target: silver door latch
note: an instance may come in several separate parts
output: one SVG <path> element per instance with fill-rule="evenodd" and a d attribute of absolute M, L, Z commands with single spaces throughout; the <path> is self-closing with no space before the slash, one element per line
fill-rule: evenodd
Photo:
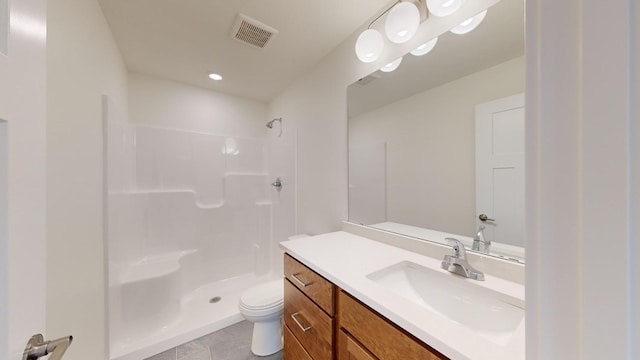
<path fill-rule="evenodd" d="M 22 360 L 35 360 L 47 355 L 51 355 L 47 360 L 60 360 L 72 341 L 73 337 L 71 336 L 64 337 L 56 340 L 44 341 L 42 334 L 36 334 L 31 337 L 24 350 Z"/>

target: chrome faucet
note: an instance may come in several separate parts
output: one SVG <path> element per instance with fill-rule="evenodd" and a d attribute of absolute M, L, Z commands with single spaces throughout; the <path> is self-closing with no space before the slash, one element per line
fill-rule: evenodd
<path fill-rule="evenodd" d="M 441 264 L 441 268 L 453 273 L 476 280 L 483 281 L 484 279 L 484 273 L 476 270 L 466 261 L 466 252 L 463 244 L 460 240 L 453 238 L 446 238 L 447 242 L 452 244 L 454 255 L 445 255 Z"/>
<path fill-rule="evenodd" d="M 491 240 L 485 238 L 483 231 L 484 231 L 486 227 L 482 225 L 481 225 L 478 230 L 473 240 L 472 250 L 481 252 L 485 253 L 489 253 L 491 244 Z M 481 250 L 481 245 L 479 244 L 483 244 Z"/>

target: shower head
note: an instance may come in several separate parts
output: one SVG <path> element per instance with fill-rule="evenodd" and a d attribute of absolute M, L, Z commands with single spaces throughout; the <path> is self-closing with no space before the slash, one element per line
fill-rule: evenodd
<path fill-rule="evenodd" d="M 280 121 L 278 122 L 282 123 L 282 118 L 276 118 L 272 120 L 267 123 L 266 126 L 270 129 L 274 128 L 273 127 L 273 123 L 276 121 Z"/>

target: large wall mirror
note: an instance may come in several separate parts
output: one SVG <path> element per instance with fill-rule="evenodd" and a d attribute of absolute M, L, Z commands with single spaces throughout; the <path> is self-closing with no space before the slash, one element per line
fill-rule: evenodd
<path fill-rule="evenodd" d="M 349 145 L 349 221 L 444 244 L 446 237 L 455 237 L 465 242 L 468 248 L 513 260 L 524 261 L 524 93 L 525 79 L 524 46 L 524 0 L 502 0 L 489 9 L 484 21 L 470 33 L 459 35 L 448 32 L 439 37 L 433 50 L 424 56 L 405 55 L 400 66 L 393 72 L 376 71 L 348 87 Z"/>

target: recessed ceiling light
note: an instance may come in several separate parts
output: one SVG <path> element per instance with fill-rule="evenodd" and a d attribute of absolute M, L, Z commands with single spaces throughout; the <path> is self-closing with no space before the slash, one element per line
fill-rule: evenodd
<path fill-rule="evenodd" d="M 209 73 L 209 78 L 211 78 L 213 80 L 222 80 L 223 77 L 220 75 L 219 74 L 211 73 L 210 75 Z"/>

